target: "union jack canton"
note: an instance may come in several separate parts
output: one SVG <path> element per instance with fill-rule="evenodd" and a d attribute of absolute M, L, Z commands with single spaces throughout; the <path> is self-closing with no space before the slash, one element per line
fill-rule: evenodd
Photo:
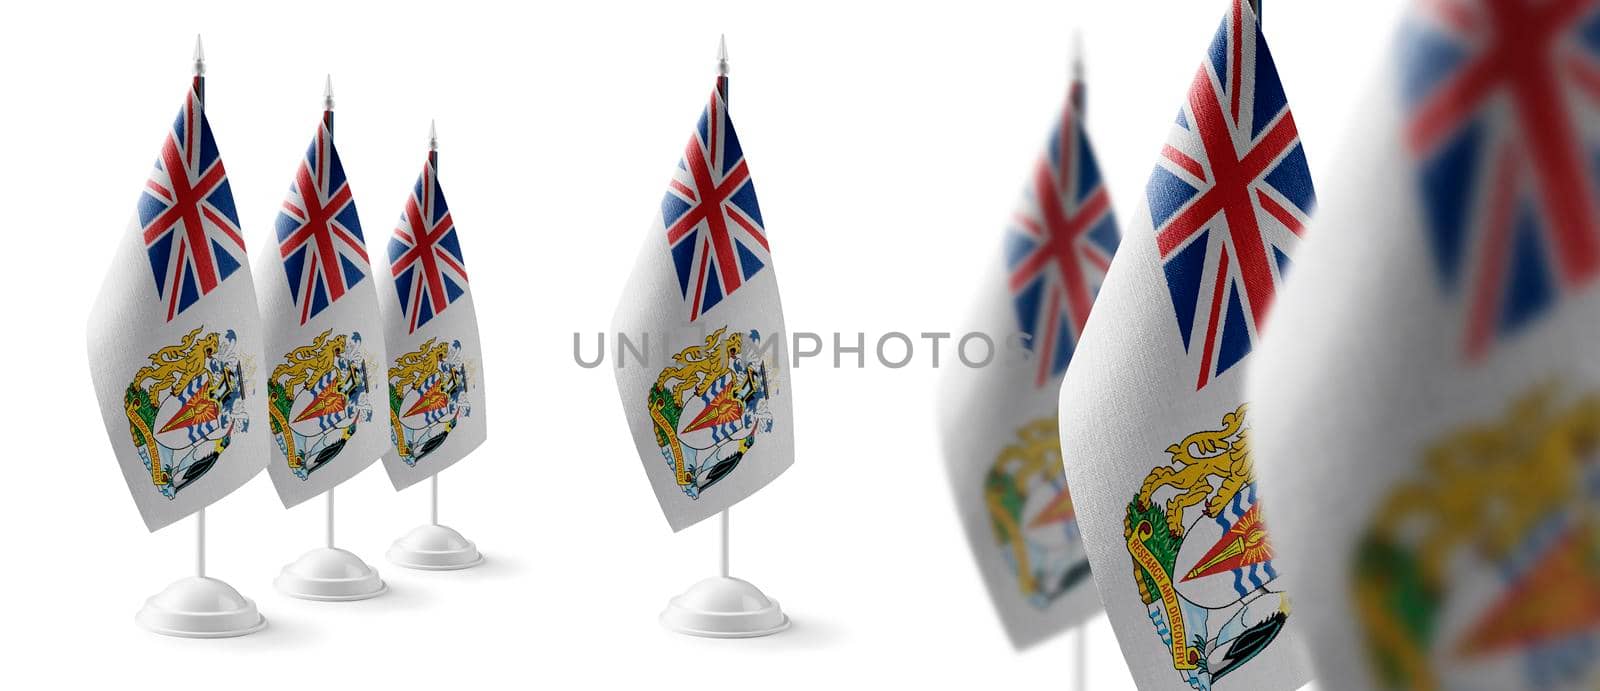
<path fill-rule="evenodd" d="M 1210 46 L 1209 57 L 1198 70 L 1172 134 L 1145 189 L 1157 245 L 1183 345 L 1197 373 L 1197 391 L 1244 359 L 1257 341 L 1289 259 L 1316 201 L 1304 151 L 1274 62 L 1248 1 L 1235 0 Z"/>
<path fill-rule="evenodd" d="M 165 304 L 165 319 L 169 322 L 213 290 L 240 268 L 246 254 L 229 182 L 198 93 L 190 88 L 137 204 L 137 213 L 158 296 Z"/>
<path fill-rule="evenodd" d="M 358 284 L 370 269 L 355 204 L 328 126 L 324 121 L 319 128 L 304 157 L 276 220 L 280 254 L 293 303 L 298 308 L 300 324 L 304 325 Z"/>
<path fill-rule="evenodd" d="M 1407 21 L 1401 92 L 1408 114 L 1405 137 L 1414 161 L 1424 217 L 1441 285 L 1464 307 L 1463 351 L 1470 360 L 1484 358 L 1498 340 L 1513 335 L 1558 305 L 1562 299 L 1594 284 L 1600 273 L 1600 175 L 1593 164 L 1600 159 L 1600 3 L 1593 0 L 1465 0 L 1449 3 L 1423 3 L 1425 10 Z"/>
<path fill-rule="evenodd" d="M 464 294 L 468 281 L 458 236 L 444 195 L 437 179 L 435 164 L 431 153 L 418 179 L 388 246 L 394 284 L 409 333 L 413 333 L 445 310 Z"/>
<path fill-rule="evenodd" d="M 1040 158 L 1021 206 L 1006 236 L 1005 253 L 1009 286 L 1019 326 L 1038 363 L 1034 386 L 1041 387 L 1063 375 L 1119 240 L 1118 231 L 1105 187 L 1083 125 L 1076 94 L 1081 93 L 1081 85 L 1074 85 L 1073 94 L 1049 140 L 1047 151 Z"/>
<path fill-rule="evenodd" d="M 720 303 L 770 264 L 769 248 L 753 183 L 727 108 L 727 79 L 720 77 L 662 201 L 662 217 L 680 290 L 691 323 Z"/>

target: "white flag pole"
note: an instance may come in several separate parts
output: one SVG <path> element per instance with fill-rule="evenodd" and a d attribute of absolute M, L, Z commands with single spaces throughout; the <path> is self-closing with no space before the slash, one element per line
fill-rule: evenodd
<path fill-rule="evenodd" d="M 1080 123 L 1085 121 L 1087 100 L 1086 86 L 1084 78 L 1083 41 L 1081 32 L 1075 32 L 1071 69 L 1070 102 Z M 1089 691 L 1087 670 L 1088 658 L 1087 650 L 1088 624 L 1084 622 L 1075 627 L 1071 632 L 1072 646 L 1071 654 L 1072 682 L 1071 688 L 1075 691 Z"/>
<path fill-rule="evenodd" d="M 196 513 L 195 575 L 174 582 L 161 592 L 150 597 L 136 616 L 136 622 L 145 629 L 164 635 L 191 638 L 221 638 L 242 636 L 262 630 L 267 624 L 253 601 L 245 597 L 226 582 L 206 576 L 206 514 L 203 506 Z M 204 107 L 205 56 L 201 38 L 197 34 L 193 55 L 193 74 L 192 89 L 202 111 Z M 151 463 L 159 463 L 161 459 L 151 458 Z"/>
<path fill-rule="evenodd" d="M 438 512 L 439 494 L 437 472 L 430 477 L 429 522 L 413 529 L 393 542 L 387 553 L 388 560 L 397 565 L 413 569 L 438 571 L 467 569 L 482 564 L 485 559 L 472 540 L 467 539 L 454 529 L 439 524 Z M 428 140 L 428 161 L 436 175 L 438 166 L 438 140 L 435 122 L 430 121 Z"/>
<path fill-rule="evenodd" d="M 439 525 L 438 513 L 439 491 L 438 486 L 439 482 L 437 473 L 430 478 L 430 515 L 429 524 L 435 526 Z"/>
<path fill-rule="evenodd" d="M 195 513 L 195 577 L 205 577 L 205 509 L 200 509 L 199 513 Z"/>
<path fill-rule="evenodd" d="M 743 638 L 765 636 L 789 629 L 790 621 L 776 601 L 769 598 L 752 583 L 729 576 L 729 510 L 725 509 L 720 514 L 719 576 L 702 580 L 683 593 L 673 598 L 658 618 L 663 626 L 679 633 L 716 638 Z M 727 102 L 728 56 L 725 37 L 720 38 L 716 65 L 719 91 Z"/>
<path fill-rule="evenodd" d="M 721 535 L 720 546 L 720 576 L 723 578 L 729 578 L 730 567 L 729 566 L 730 561 L 729 556 L 729 509 L 724 509 L 720 515 L 720 531 Z"/>
<path fill-rule="evenodd" d="M 322 601 L 348 601 L 368 599 L 386 593 L 389 589 L 377 572 L 354 553 L 335 547 L 335 487 L 326 491 L 325 546 L 307 552 L 295 561 L 285 566 L 275 581 L 276 587 L 286 595 L 302 599 Z M 334 132 L 334 99 L 330 76 L 326 79 L 323 100 L 323 124 L 331 138 Z"/>

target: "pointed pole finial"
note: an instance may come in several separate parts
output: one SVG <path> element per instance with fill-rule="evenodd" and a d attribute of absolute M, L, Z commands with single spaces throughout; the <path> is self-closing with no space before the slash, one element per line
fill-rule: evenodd
<path fill-rule="evenodd" d="M 203 77 L 205 72 L 205 58 L 202 40 L 200 34 L 196 34 L 195 46 L 193 56 L 193 66 L 194 76 L 199 77 Z"/>
<path fill-rule="evenodd" d="M 1082 81 L 1084 73 L 1083 48 L 1083 40 L 1081 30 L 1075 30 L 1073 38 L 1072 69 L 1072 78 L 1074 82 Z"/>
<path fill-rule="evenodd" d="M 1073 49 L 1071 67 L 1071 75 L 1069 89 L 1069 99 L 1071 107 L 1081 117 L 1086 107 L 1086 90 L 1084 78 L 1083 41 L 1081 31 L 1074 31 Z"/>
<path fill-rule="evenodd" d="M 717 64 L 717 71 L 719 76 L 727 76 L 729 73 L 728 57 L 725 34 L 719 36 L 719 44 Z"/>
<path fill-rule="evenodd" d="M 331 82 L 331 74 L 326 76 L 325 82 L 324 99 L 323 103 L 325 111 L 330 111 L 334 110 L 334 102 L 333 90 Z"/>
<path fill-rule="evenodd" d="M 436 130 L 436 120 L 430 120 L 429 138 L 428 138 L 430 151 L 437 151 L 438 147 L 438 142 Z"/>

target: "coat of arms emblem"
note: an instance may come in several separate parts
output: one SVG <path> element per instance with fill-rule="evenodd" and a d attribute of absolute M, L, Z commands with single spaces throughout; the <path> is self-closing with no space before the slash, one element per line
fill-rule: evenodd
<path fill-rule="evenodd" d="M 1015 577 L 1020 594 L 1035 608 L 1044 609 L 1089 575 L 1090 567 L 1082 545 L 1072 503 L 1066 485 L 1056 417 L 1034 420 L 1018 430 L 1018 440 L 1004 448 L 985 477 L 984 496 L 996 545 Z"/>
<path fill-rule="evenodd" d="M 1171 653 L 1174 669 L 1192 688 L 1205 691 L 1264 651 L 1283 629 L 1290 610 L 1288 596 L 1275 585 L 1278 575 L 1272 564 L 1273 552 L 1259 513 L 1246 424 L 1247 404 L 1222 417 L 1221 428 L 1193 433 L 1167 448 L 1171 463 L 1152 468 L 1127 510 L 1124 535 L 1133 561 L 1135 582 L 1157 634 Z"/>
<path fill-rule="evenodd" d="M 1424 451 L 1417 478 L 1396 486 L 1379 506 L 1357 546 L 1351 578 L 1356 617 L 1375 682 L 1387 688 L 1449 688 L 1455 684 L 1445 675 L 1464 672 L 1478 679 L 1504 679 L 1503 673 L 1489 674 L 1497 666 L 1509 666 L 1525 688 L 1592 688 L 1600 669 L 1592 655 L 1600 635 L 1600 481 L 1600 394 L 1562 400 L 1552 388 L 1540 388 L 1514 402 L 1502 420 L 1466 425 L 1442 437 Z"/>
<path fill-rule="evenodd" d="M 414 350 L 397 356 L 389 369 L 389 409 L 391 416 L 391 435 L 400 459 L 411 467 L 444 444 L 460 419 L 471 415 L 471 404 L 467 394 L 471 385 L 469 369 L 465 361 L 461 342 L 455 339 L 447 343 L 431 337 Z"/>
<path fill-rule="evenodd" d="M 203 477 L 220 459 L 235 432 L 247 431 L 249 420 L 239 403 L 246 395 L 246 379 L 237 349 L 237 340 L 233 331 L 207 332 L 203 326 L 189 331 L 177 344 L 164 347 L 147 357 L 151 363 L 137 371 L 125 392 L 125 405 L 131 440 L 149 473 L 152 485 L 167 499 L 174 499 L 178 492 Z"/>
<path fill-rule="evenodd" d="M 330 330 L 317 335 L 308 345 L 295 348 L 284 355 L 285 360 L 274 369 L 268 381 L 269 410 L 272 432 L 294 475 L 302 480 L 337 457 L 360 425 L 372 422 L 372 408 L 369 400 L 366 356 L 360 333 L 335 334 Z"/>
<path fill-rule="evenodd" d="M 761 435 L 773 431 L 774 417 L 767 403 L 777 392 L 773 379 L 777 370 L 777 362 L 760 359 L 760 334 L 756 331 L 727 333 L 728 327 L 721 327 L 706 337 L 704 344 L 690 345 L 672 357 L 675 364 L 664 369 L 648 394 L 646 402 L 660 451 L 678 486 L 692 500 L 732 472 Z"/>

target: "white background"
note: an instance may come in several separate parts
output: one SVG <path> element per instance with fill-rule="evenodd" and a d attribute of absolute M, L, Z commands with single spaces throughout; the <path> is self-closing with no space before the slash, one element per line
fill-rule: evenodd
<path fill-rule="evenodd" d="M 5 487 L 0 512 L 13 546 L 1 570 L 0 660 L 9 688 L 88 683 L 170 689 L 239 682 L 247 686 L 437 685 L 459 681 L 558 688 L 648 682 L 656 689 L 936 683 L 943 688 L 1065 688 L 1071 678 L 1071 639 L 1057 639 L 1019 655 L 1006 643 L 961 536 L 938 456 L 930 401 L 938 378 L 925 351 L 905 370 L 808 360 L 793 371 L 798 459 L 791 472 L 734 510 L 733 570 L 781 600 L 796 622 L 790 633 L 756 641 L 707 641 L 665 633 L 654 620 L 667 598 L 715 569 L 715 521 L 672 535 L 661 518 L 627 436 L 610 372 L 573 364 L 572 333 L 604 330 L 635 252 L 712 82 L 716 34 L 727 31 L 732 63 L 731 102 L 778 261 L 791 331 L 960 331 L 979 259 L 994 256 L 1005 220 L 1065 93 L 1072 32 L 1081 28 L 1087 48 L 1089 127 L 1120 218 L 1129 218 L 1178 104 L 1227 4 L 1222 0 L 1120 2 L 1065 0 L 1038 4 L 652 3 L 495 8 L 450 3 L 195 5 L 16 3 L 0 22 L 4 112 L 8 314 L 4 342 Z M 386 236 L 423 161 L 428 119 L 439 119 L 441 178 L 459 226 L 481 320 L 492 429 L 481 451 L 443 475 L 442 519 L 478 541 L 490 562 L 473 572 L 411 573 L 382 561 L 388 542 L 427 517 L 425 487 L 396 495 L 376 465 L 339 489 L 339 542 L 380 568 L 394 590 L 376 601 L 329 605 L 285 599 L 270 584 L 279 567 L 322 540 L 322 501 L 283 511 L 264 474 L 211 509 L 211 571 L 257 601 L 272 625 L 259 635 L 226 641 L 178 641 L 141 632 L 131 619 L 144 598 L 191 570 L 192 520 L 151 535 L 141 527 L 96 416 L 81 343 L 89 303 L 183 94 L 194 33 L 203 31 L 210 63 L 207 110 L 226 162 L 249 248 L 259 247 L 318 118 L 324 73 L 334 74 L 339 146 L 373 250 Z M 1359 122 L 1347 96 L 1369 77 L 1390 37 L 1400 2 L 1268 2 L 1264 22 L 1316 176 L 1330 170 L 1340 138 Z M 1092 689 L 1131 686 L 1104 618 L 1088 627 Z"/>

